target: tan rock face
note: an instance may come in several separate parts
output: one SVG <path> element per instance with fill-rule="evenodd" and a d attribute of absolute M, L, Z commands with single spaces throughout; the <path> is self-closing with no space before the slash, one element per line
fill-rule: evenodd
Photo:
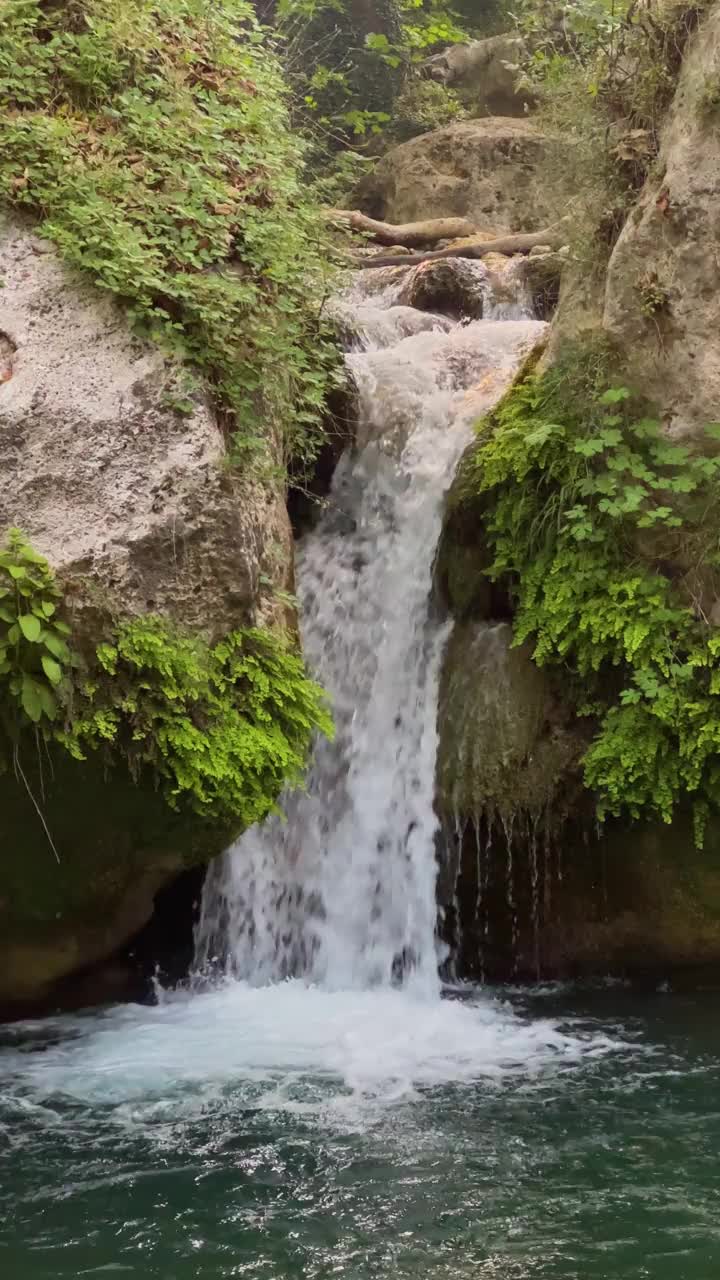
<path fill-rule="evenodd" d="M 712 107 L 712 86 L 720 83 L 720 6 L 716 4 L 689 44 L 661 146 L 657 173 L 650 178 L 616 245 L 608 271 L 604 316 L 605 329 L 620 343 L 629 360 L 630 371 L 663 412 L 674 435 L 700 434 L 704 425 L 720 418 L 720 339 L 718 325 L 718 299 L 720 295 L 720 134 L 717 108 Z"/>
<path fill-rule="evenodd" d="M 66 271 L 52 247 L 19 222 L 0 229 L 0 531 L 18 525 L 55 568 L 73 610 L 77 642 L 92 645 L 111 616 L 157 612 L 216 636 L 243 625 L 267 622 L 280 612 L 273 588 L 292 586 L 292 539 L 281 490 L 235 477 L 225 463 L 224 440 L 207 398 L 198 393 L 189 417 L 172 408 L 179 369 L 155 349 L 133 338 L 122 310 Z M 104 960 L 145 923 L 153 911 L 153 895 L 185 867 L 199 865 L 220 853 L 238 833 L 238 826 L 173 814 L 148 780 L 133 784 L 123 764 L 105 771 L 99 762 L 76 763 L 58 749 L 52 761 L 28 748 L 23 761 L 28 787 L 20 785 L 11 768 L 0 776 L 0 852 L 4 869 L 0 889 L 0 1004 L 48 998 L 64 976 Z M 30 793 L 39 798 L 60 859 L 56 861 Z"/>
<path fill-rule="evenodd" d="M 538 197 L 532 188 L 535 171 L 546 144 L 542 134 L 526 120 L 506 117 L 493 117 L 462 122 L 420 136 L 391 150 L 380 162 L 373 174 L 361 185 L 360 195 L 362 210 L 396 224 L 438 217 L 463 216 L 479 227 L 493 226 L 499 233 L 541 226 L 546 212 L 538 207 Z"/>
<path fill-rule="evenodd" d="M 178 396 L 178 368 L 157 350 L 134 338 L 119 307 L 69 274 L 49 243 L 39 240 L 27 226 L 13 222 L 0 229 L 0 435 L 3 481 L 0 491 L 0 534 L 12 524 L 21 527 L 59 573 L 79 613 L 106 607 L 117 613 L 161 612 L 194 626 L 222 632 L 273 613 L 272 597 L 263 596 L 263 585 L 291 586 L 292 552 L 288 519 L 281 493 L 234 477 L 224 463 L 225 443 L 207 399 L 198 393 L 189 417 L 172 407 Z"/>

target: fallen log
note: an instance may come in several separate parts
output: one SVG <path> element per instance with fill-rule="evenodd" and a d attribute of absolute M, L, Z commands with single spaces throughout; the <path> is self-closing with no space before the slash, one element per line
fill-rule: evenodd
<path fill-rule="evenodd" d="M 403 246 L 408 248 L 435 243 L 439 240 L 472 236 L 477 233 L 476 225 L 464 218 L 451 217 L 394 225 L 373 219 L 358 211 L 331 209 L 325 209 L 322 215 L 329 221 L 342 222 L 353 230 L 369 234 L 381 244 Z"/>
<path fill-rule="evenodd" d="M 539 245 L 547 245 L 554 249 L 560 248 L 566 239 L 567 234 L 565 226 L 566 218 L 560 222 L 536 232 L 528 233 L 514 233 L 488 240 L 471 241 L 463 245 L 430 252 L 398 255 L 379 254 L 358 259 L 360 265 L 364 268 L 399 266 L 413 267 L 421 263 L 451 258 L 481 258 L 490 253 L 497 253 L 507 255 L 526 254 Z"/>

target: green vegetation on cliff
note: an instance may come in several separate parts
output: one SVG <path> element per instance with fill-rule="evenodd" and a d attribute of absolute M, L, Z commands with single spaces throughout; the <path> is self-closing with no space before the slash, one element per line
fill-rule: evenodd
<path fill-rule="evenodd" d="M 283 75 L 247 0 L 74 0 L 48 5 L 39 0 L 0 0 L 0 199 L 40 216 L 42 232 L 55 241 L 66 260 L 125 303 L 139 331 L 199 369 L 212 386 L 239 458 L 262 460 L 268 442 L 274 455 L 311 457 L 318 442 L 326 390 L 335 375 L 336 355 L 321 320 L 327 267 L 321 225 L 302 187 L 303 143 L 289 126 Z M 176 398 L 178 409 L 191 408 L 191 376 Z"/>
<path fill-rule="evenodd" d="M 282 635 L 251 629 L 234 632 L 213 645 L 156 617 L 127 619 L 116 625 L 112 637 L 87 658 L 72 650 L 71 627 L 57 616 L 62 598 L 47 563 L 16 530 L 11 530 L 0 556 L 0 767 L 13 767 L 23 777 L 23 750 L 57 743 L 78 761 L 97 751 L 107 764 L 123 762 L 137 780 L 145 770 L 158 782 L 170 806 L 246 827 L 268 815 L 283 787 L 300 783 L 314 731 L 333 731 L 322 690 L 305 676 L 302 660 Z"/>
<path fill-rule="evenodd" d="M 465 470 L 464 489 L 483 494 L 486 528 L 493 557 L 490 576 L 508 580 L 515 604 L 515 639 L 533 641 L 535 662 L 561 664 L 569 675 L 578 714 L 595 718 L 599 726 L 584 760 L 585 784 L 598 795 L 598 815 L 628 813 L 670 821 L 676 808 L 689 799 L 693 805 L 699 842 L 710 810 L 720 808 L 720 636 L 704 616 L 698 599 L 690 599 L 664 565 L 690 564 L 701 556 L 709 567 L 718 565 L 717 537 L 712 531 L 720 503 L 720 456 L 693 455 L 687 447 L 663 436 L 660 426 L 625 388 L 608 388 L 608 369 L 603 354 L 571 351 L 546 373 L 528 372 L 481 426 L 481 440 Z M 707 433 L 716 441 L 720 427 L 712 426 Z"/>

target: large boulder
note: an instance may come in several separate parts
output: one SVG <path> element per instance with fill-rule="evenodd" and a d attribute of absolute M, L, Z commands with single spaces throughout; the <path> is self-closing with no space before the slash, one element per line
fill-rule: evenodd
<path fill-rule="evenodd" d="M 629 373 L 658 405 L 674 434 L 693 435 L 720 416 L 720 343 L 717 339 L 720 286 L 720 205 L 720 139 L 716 85 L 720 82 L 720 5 L 715 5 L 688 44 L 675 97 L 664 129 L 658 161 L 616 245 L 608 268 L 604 315 L 604 328 L 626 353 Z"/>
<path fill-rule="evenodd" d="M 30 226 L 13 220 L 0 228 L 0 337 L 6 367 L 0 385 L 0 452 L 4 480 L 0 490 L 0 534 L 9 526 L 20 526 L 38 551 L 47 556 L 77 614 L 109 607 L 113 614 L 159 612 L 186 624 L 223 632 L 266 619 L 278 610 L 273 590 L 292 587 L 292 541 L 282 491 L 236 475 L 227 467 L 225 440 L 206 393 L 185 391 L 182 369 L 156 349 L 134 337 L 120 308 L 66 270 L 50 243 L 37 237 Z"/>
<path fill-rule="evenodd" d="M 7 527 L 19 526 L 54 569 L 72 620 L 74 644 L 88 654 L 114 620 L 153 612 L 216 638 L 239 627 L 273 622 L 286 608 L 274 593 L 292 588 L 292 540 L 282 492 L 270 482 L 237 477 L 227 466 L 224 437 L 208 396 L 202 390 L 187 392 L 181 368 L 133 335 L 121 309 L 65 269 L 52 246 L 36 236 L 28 224 L 6 221 L 0 233 L 0 364 L 0 540 Z M 73 761 L 62 751 L 35 749 L 33 743 L 0 778 L 0 1003 L 45 999 L 64 976 L 108 957 L 149 919 L 155 893 L 186 866 L 198 865 L 219 853 L 237 833 L 237 823 L 175 814 L 149 781 L 132 782 L 123 763 L 105 770 L 99 763 Z"/>
<path fill-rule="evenodd" d="M 468 217 L 479 229 L 500 232 L 535 228 L 546 220 L 546 212 L 540 205 L 534 177 L 546 145 L 543 134 L 526 120 L 506 117 L 492 117 L 461 122 L 427 133 L 391 149 L 360 187 L 359 198 L 363 212 L 395 224 L 449 216 Z"/>

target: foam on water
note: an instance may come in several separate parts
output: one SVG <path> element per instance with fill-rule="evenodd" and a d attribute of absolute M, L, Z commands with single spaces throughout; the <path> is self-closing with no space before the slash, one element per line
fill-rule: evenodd
<path fill-rule="evenodd" d="M 351 1103 L 354 1108 L 391 1101 L 437 1085 L 478 1081 L 497 1083 L 518 1075 L 543 1075 L 618 1047 L 603 1035 L 583 1035 L 544 1018 L 522 1019 L 500 1002 L 484 997 L 479 1000 L 426 1000 L 400 988 L 363 991 L 328 991 L 294 980 L 262 988 L 231 979 L 202 994 L 179 993 L 162 1000 L 157 1006 L 119 1006 L 93 1017 L 67 1017 L 42 1025 L 42 1038 L 27 1038 L 33 1027 L 26 1023 L 23 1047 L 5 1051 L 0 1058 L 6 1088 L 37 1104 L 62 1099 L 104 1107 L 143 1103 L 151 1108 L 164 1099 L 172 1102 L 176 1120 L 201 1102 L 237 1090 L 246 1105 L 285 1109 L 314 1106 L 325 1112 L 329 1101 Z"/>

